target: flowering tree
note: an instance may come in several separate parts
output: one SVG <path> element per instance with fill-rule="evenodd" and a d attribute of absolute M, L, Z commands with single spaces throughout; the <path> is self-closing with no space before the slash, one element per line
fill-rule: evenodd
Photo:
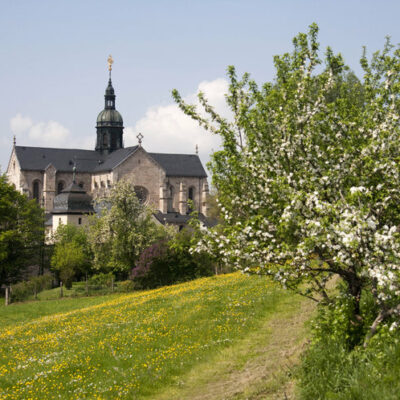
<path fill-rule="evenodd" d="M 138 258 L 141 252 L 152 243 L 165 236 L 165 229 L 157 225 L 151 217 L 151 210 L 139 201 L 135 193 L 134 185 L 122 179 L 112 188 L 107 196 L 98 200 L 98 206 L 101 210 L 100 215 L 93 216 L 90 220 L 88 238 L 94 257 L 94 269 L 101 271 L 111 271 L 122 277 L 126 277 Z"/>
<path fill-rule="evenodd" d="M 275 57 L 276 81 L 260 87 L 245 74 L 239 81 L 233 67 L 228 68 L 230 87 L 226 99 L 234 115 L 231 122 L 217 114 L 201 92 L 199 98 L 204 110 L 199 113 L 194 106 L 186 104 L 175 89 L 173 96 L 183 111 L 194 118 L 206 129 L 221 136 L 223 144 L 222 150 L 214 153 L 210 164 L 224 221 L 222 231 L 209 230 L 196 247 L 200 250 L 207 249 L 219 254 L 226 263 L 231 263 L 240 269 L 270 275 L 284 285 L 318 301 L 333 302 L 332 291 L 327 290 L 327 284 L 333 276 L 338 276 L 345 287 L 345 294 L 352 302 L 352 324 L 363 324 L 363 316 L 360 310 L 360 297 L 365 289 L 372 291 L 376 308 L 375 318 L 367 338 L 374 333 L 380 323 L 391 321 L 400 310 L 400 234 L 400 131 L 399 124 L 400 102 L 400 48 L 394 49 L 388 40 L 382 52 L 376 52 L 369 62 L 364 52 L 360 62 L 364 72 L 362 83 L 349 74 L 340 54 L 336 55 L 328 47 L 323 62 L 319 57 L 318 28 L 314 23 L 307 34 L 299 34 L 293 41 L 293 53 Z"/>

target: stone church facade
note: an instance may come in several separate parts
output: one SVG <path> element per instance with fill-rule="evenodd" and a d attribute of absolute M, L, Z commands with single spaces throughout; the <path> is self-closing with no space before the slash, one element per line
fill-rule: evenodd
<path fill-rule="evenodd" d="M 195 210 L 199 211 L 201 218 L 208 217 L 208 190 L 207 175 L 197 154 L 172 154 L 146 152 L 141 143 L 141 134 L 137 146 L 123 147 L 123 119 L 115 107 L 115 95 L 110 76 L 105 95 L 105 107 L 98 115 L 96 129 L 97 137 L 95 150 L 71 149 L 17 146 L 15 140 L 7 170 L 8 181 L 30 198 L 38 200 L 49 216 L 52 212 L 55 198 L 73 183 L 73 171 L 75 166 L 75 183 L 94 199 L 105 195 L 116 182 L 125 179 L 133 183 L 137 194 L 140 200 L 154 209 L 156 218 L 162 223 L 185 224 L 188 218 L 188 198 L 193 201 Z"/>

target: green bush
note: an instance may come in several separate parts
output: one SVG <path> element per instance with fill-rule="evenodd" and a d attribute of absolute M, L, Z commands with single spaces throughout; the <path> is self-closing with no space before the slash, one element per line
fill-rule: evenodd
<path fill-rule="evenodd" d="M 362 344 L 365 337 L 378 312 L 372 293 L 366 290 L 362 292 L 360 303 L 360 314 L 363 320 L 353 320 L 355 303 L 341 283 L 338 287 L 339 293 L 331 303 L 321 303 L 318 308 L 317 316 L 312 323 L 312 343 L 330 341 L 340 343 L 349 350 L 358 345 Z"/>
<path fill-rule="evenodd" d="M 53 278 L 51 274 L 45 274 L 41 276 L 33 277 L 26 281 L 20 282 L 16 284 L 11 286 L 11 301 L 23 301 L 36 294 L 44 290 L 51 289 L 53 281 Z"/>
<path fill-rule="evenodd" d="M 181 231 L 170 241 L 161 241 L 154 244 L 143 251 L 135 267 L 132 271 L 131 278 L 142 288 L 153 288 L 190 280 L 205 276 L 209 276 L 213 274 L 214 268 L 214 263 L 212 258 L 206 253 L 193 253 L 190 251 L 191 245 L 191 233 L 187 231 Z"/>
<path fill-rule="evenodd" d="M 317 314 L 312 324 L 312 338 L 309 348 L 304 352 L 299 370 L 299 398 L 304 400 L 327 399 L 339 399 L 343 400 L 354 399 L 397 399 L 400 392 L 400 382 L 398 378 L 400 374 L 400 332 L 395 331 L 397 326 L 395 319 L 389 320 L 386 324 L 379 327 L 378 331 L 368 343 L 368 347 L 364 349 L 362 340 L 366 335 L 377 313 L 376 307 L 371 292 L 366 290 L 362 294 L 360 304 L 361 321 L 355 321 L 351 319 L 354 304 L 351 298 L 342 294 L 337 297 L 337 303 L 319 307 Z"/>
<path fill-rule="evenodd" d="M 53 276 L 50 274 L 46 274 L 32 278 L 31 279 L 31 280 L 37 288 L 37 292 L 45 290 L 51 289 L 53 285 Z"/>
<path fill-rule="evenodd" d="M 92 287 L 94 286 L 100 288 L 106 286 L 106 287 L 110 287 L 112 286 L 112 282 L 116 280 L 115 279 L 114 275 L 110 272 L 108 273 L 101 273 L 94 275 L 88 280 L 88 284 Z"/>
<path fill-rule="evenodd" d="M 118 282 L 118 291 L 121 292 L 127 293 L 128 292 L 134 291 L 136 288 L 135 282 L 131 280 L 125 280 L 127 281 Z"/>
<path fill-rule="evenodd" d="M 32 282 L 27 281 L 23 281 L 11 286 L 11 299 L 13 302 L 16 301 L 21 301 L 25 300 L 29 297 L 34 294 L 34 288 Z"/>

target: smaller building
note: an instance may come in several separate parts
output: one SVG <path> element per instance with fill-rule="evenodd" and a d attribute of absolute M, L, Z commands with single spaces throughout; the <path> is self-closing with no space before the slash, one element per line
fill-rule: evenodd
<path fill-rule="evenodd" d="M 85 225 L 87 222 L 88 215 L 95 213 L 92 203 L 92 197 L 81 187 L 74 180 L 70 185 L 54 198 L 54 206 L 51 213 L 52 217 L 52 225 L 50 229 L 54 232 L 56 231 L 59 225 L 64 224 L 64 225 L 69 224 L 78 226 L 81 225 Z"/>

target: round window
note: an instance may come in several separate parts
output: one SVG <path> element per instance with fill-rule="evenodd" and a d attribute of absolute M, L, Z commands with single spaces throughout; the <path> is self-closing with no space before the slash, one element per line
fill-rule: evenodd
<path fill-rule="evenodd" d="M 135 191 L 136 195 L 139 200 L 141 204 L 145 204 L 147 202 L 148 198 L 148 192 L 146 188 L 141 186 L 135 186 Z"/>

